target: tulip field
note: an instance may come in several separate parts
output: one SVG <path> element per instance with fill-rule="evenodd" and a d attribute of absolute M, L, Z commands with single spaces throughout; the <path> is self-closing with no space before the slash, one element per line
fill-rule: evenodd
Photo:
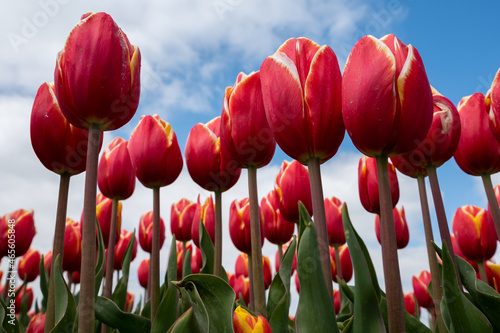
<path fill-rule="evenodd" d="M 220 97 L 221 113 L 209 121 L 190 124 L 184 147 L 172 123 L 161 112 L 141 113 L 140 100 L 148 92 L 143 73 L 147 60 L 136 34 L 133 39 L 108 12 L 86 12 L 67 34 L 63 48 L 56 55 L 53 73 L 33 96 L 29 125 L 30 145 L 40 164 L 58 180 L 58 197 L 44 198 L 53 205 L 53 221 L 39 222 L 33 209 L 0 211 L 0 256 L 6 269 L 0 272 L 0 325 L 5 332 L 359 332 L 421 333 L 432 332 L 500 332 L 500 265 L 494 259 L 500 234 L 500 188 L 491 177 L 500 170 L 500 61 L 486 93 L 472 92 L 456 105 L 432 84 L 418 46 L 391 34 L 376 37 L 368 33 L 360 35 L 342 65 L 334 45 L 322 45 L 305 36 L 286 39 L 252 71 L 238 70 Z M 449 161 L 455 162 L 464 177 L 474 177 L 479 182 L 486 207 L 470 204 L 455 208 L 453 218 L 447 215 L 439 168 Z M 349 190 L 356 199 L 356 204 L 324 189 L 334 175 L 324 171 L 328 161 L 344 156 L 339 148 L 347 138 L 359 155 L 354 185 Z M 139 190 L 151 208 L 142 214 L 134 229 L 124 228 L 129 201 Z M 261 178 L 278 154 L 287 155 L 275 173 L 272 189 L 262 196 Z M 68 215 L 68 205 L 75 197 L 72 179 L 84 178 L 80 217 Z M 401 260 L 402 250 L 424 262 L 426 269 L 412 268 L 411 290 L 407 288 L 410 263 Z M 186 199 L 170 189 L 185 170 L 190 178 L 181 185 L 197 195 Z M 402 182 L 414 186 L 413 206 L 406 209 L 400 204 Z M 32 240 L 41 228 L 52 238 L 43 240 L 50 251 L 39 251 Z M 419 253 L 410 245 L 410 221 L 418 220 Z M 378 252 L 368 248 L 364 228 L 376 235 Z M 228 192 L 240 183 L 246 196 L 229 201 Z M 221 17 L 236 8 L 215 1 L 213 6 Z M 356 221 L 352 207 L 363 209 L 371 221 Z M 265 243 L 274 250 L 271 257 L 262 249 Z M 166 208 L 162 200 L 166 195 L 173 203 Z M 228 256 L 236 258 L 233 266 L 226 265 Z"/>

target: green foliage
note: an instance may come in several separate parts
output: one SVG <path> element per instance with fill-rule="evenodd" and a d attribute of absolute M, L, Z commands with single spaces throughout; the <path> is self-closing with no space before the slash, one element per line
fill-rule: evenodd
<path fill-rule="evenodd" d="M 200 273 L 207 274 L 213 274 L 214 270 L 214 246 L 210 237 L 204 225 L 200 219 L 200 239 L 199 243 L 200 245 L 200 249 L 202 253 L 202 260 L 203 264 Z"/>
<path fill-rule="evenodd" d="M 122 260 L 122 276 L 118 282 L 116 286 L 111 299 L 116 303 L 119 308 L 123 311 L 125 310 L 127 294 L 128 283 L 129 277 L 129 271 L 132 254 L 134 244 L 135 240 L 135 231 L 127 247 L 126 251 Z"/>
<path fill-rule="evenodd" d="M 95 310 L 96 318 L 103 323 L 112 328 L 118 329 L 122 333 L 150 332 L 151 327 L 151 321 L 147 318 L 134 314 L 122 311 L 119 308 L 115 303 L 107 298 L 98 295 L 95 305 Z"/>
<path fill-rule="evenodd" d="M 60 255 L 58 255 L 55 260 L 54 275 L 55 306 L 55 325 L 51 332 L 70 332 L 73 328 L 76 316 L 76 304 L 72 294 L 65 281 L 60 268 Z"/>

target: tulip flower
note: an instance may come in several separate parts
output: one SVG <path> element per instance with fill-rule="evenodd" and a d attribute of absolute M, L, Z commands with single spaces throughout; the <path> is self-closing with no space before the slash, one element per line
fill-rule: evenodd
<path fill-rule="evenodd" d="M 152 245 L 152 240 L 153 218 L 153 212 L 149 211 L 141 216 L 139 224 L 139 243 L 142 249 L 146 252 L 151 253 Z M 162 218 L 160 218 L 160 248 L 162 247 L 165 240 L 165 226 L 164 222 Z"/>
<path fill-rule="evenodd" d="M 46 314 L 44 313 L 39 312 L 31 318 L 27 328 L 26 329 L 26 333 L 44 333 L 45 320 Z"/>
<path fill-rule="evenodd" d="M 134 236 L 134 243 L 132 248 L 131 259 L 132 262 L 136 258 L 138 245 L 137 244 L 137 240 L 133 232 L 122 229 L 118 241 L 115 246 L 114 257 L 114 270 L 122 270 L 122 262 L 126 251 L 129 244 Z"/>
<path fill-rule="evenodd" d="M 128 149 L 128 142 L 119 137 L 112 140 L 103 154 L 100 160 L 98 168 L 98 185 L 101 192 L 104 196 L 111 199 L 124 200 L 130 197 L 134 191 L 135 187 L 135 172 L 133 168 Z"/>
<path fill-rule="evenodd" d="M 149 273 L 150 259 L 144 259 L 140 264 L 138 267 L 138 278 L 139 284 L 145 289 L 149 288 L 148 287 L 148 279 Z"/>
<path fill-rule="evenodd" d="M 427 170 L 425 167 L 421 167 L 412 163 L 403 156 L 405 155 L 397 155 L 399 156 L 394 156 L 390 158 L 391 162 L 396 169 L 403 174 L 409 177 L 416 178 L 421 175 L 424 177 L 428 176 L 427 175 Z"/>
<path fill-rule="evenodd" d="M 418 276 L 412 276 L 412 282 L 415 296 L 419 305 L 420 306 L 429 309 L 433 308 L 434 304 L 431 296 L 428 289 L 429 284 L 431 280 L 431 274 L 427 271 L 423 270 Z"/>
<path fill-rule="evenodd" d="M 233 243 L 238 250 L 245 253 L 250 254 L 252 253 L 250 223 L 250 212 L 249 199 L 245 198 L 241 200 L 235 200 L 230 204 L 229 221 L 229 226 L 230 236 Z M 261 233 L 260 245 L 262 246 L 264 242 L 264 233 Z M 260 229 L 263 230 L 262 220 L 260 222 Z"/>
<path fill-rule="evenodd" d="M 125 312 L 127 312 L 131 313 L 133 309 L 134 301 L 134 294 L 131 293 L 127 291 L 126 300 L 125 308 Z"/>
<path fill-rule="evenodd" d="M 420 311 L 419 309 L 420 307 L 416 301 L 414 295 L 414 293 L 410 291 L 410 292 L 404 294 L 404 298 L 406 310 L 408 313 L 415 317 L 417 317 L 417 310 L 418 308 L 418 313 L 420 316 Z"/>
<path fill-rule="evenodd" d="M 100 226 L 105 248 L 108 248 L 109 235 L 111 231 L 112 217 L 112 210 L 113 200 L 110 199 L 99 193 L 96 198 L 96 216 Z M 122 203 L 118 201 L 117 206 L 117 217 L 115 233 L 115 239 L 119 239 L 118 238 L 120 234 L 121 224 L 121 217 Z"/>
<path fill-rule="evenodd" d="M 281 168 L 276 178 L 275 186 L 276 196 L 276 200 L 281 213 L 287 221 L 298 223 L 299 218 L 298 201 L 302 202 L 311 216 L 312 214 L 312 200 L 311 196 L 309 174 L 306 168 L 297 161 L 295 160 L 291 162 L 283 161 Z"/>
<path fill-rule="evenodd" d="M 349 282 L 351 280 L 353 273 L 353 267 L 349 250 L 347 246 L 339 246 L 339 254 L 341 266 L 342 274 L 342 278 L 345 282 Z M 333 247 L 330 247 L 330 256 L 331 264 L 332 278 L 334 282 L 337 282 L 337 269 L 338 265 L 336 263 L 336 258 Z"/>
<path fill-rule="evenodd" d="M 478 267 L 483 281 L 487 281 L 486 275 L 482 263 L 492 257 L 496 251 L 497 243 L 497 237 L 491 220 L 488 216 L 485 209 L 470 205 L 458 208 L 454 215 L 452 227 L 456 240 L 457 244 L 464 256 L 471 260 L 479 263 Z"/>
<path fill-rule="evenodd" d="M 79 272 L 77 271 L 71 272 L 73 273 L 68 272 L 68 281 L 69 281 L 73 284 L 79 284 L 80 282 L 81 276 Z"/>
<path fill-rule="evenodd" d="M 276 253 L 275 258 L 275 271 L 278 272 L 279 272 L 280 265 L 279 256 L 279 249 Z M 297 267 L 297 256 L 295 251 L 292 267 L 291 274 L 293 274 Z M 289 245 L 285 244 L 283 246 L 283 252 L 287 252 L 286 251 Z"/>
<path fill-rule="evenodd" d="M 465 260 L 473 267 L 477 274 L 478 273 L 479 273 L 478 263 L 471 260 L 466 257 L 461 251 L 456 239 L 455 235 L 452 233 L 450 236 L 452 243 L 452 244 L 454 251 L 455 254 Z"/>
<path fill-rule="evenodd" d="M 272 243 L 278 245 L 279 247 L 283 244 L 287 243 L 291 238 L 295 228 L 295 224 L 290 222 L 284 218 L 276 202 L 276 190 L 272 190 L 268 195 L 261 200 L 260 208 L 261 218 L 263 225 L 265 238 Z"/>
<path fill-rule="evenodd" d="M 8 256 L 11 258 L 19 257 L 25 254 L 29 249 L 36 233 L 36 229 L 34 223 L 34 214 L 33 210 L 28 211 L 23 209 L 19 209 L 10 213 L 6 214 L 0 224 L 0 244 L 2 244 L 2 256 Z M 17 235 L 14 243 L 12 243 L 13 235 Z M 18 236 L 22 234 L 22 237 Z"/>
<path fill-rule="evenodd" d="M 486 264 L 490 272 L 491 278 L 490 286 L 491 286 L 498 292 L 500 292 L 500 265 L 494 263 L 490 261 L 487 261 Z"/>
<path fill-rule="evenodd" d="M 378 181 L 376 159 L 368 157 L 362 157 L 359 162 L 358 169 L 358 184 L 360 199 L 363 206 L 369 213 L 380 214 L 380 205 L 379 186 Z M 399 185 L 396 172 L 394 167 L 390 162 L 388 168 L 391 187 L 390 185 L 392 203 L 392 208 L 395 207 L 399 200 Z"/>
<path fill-rule="evenodd" d="M 191 227 L 191 237 L 194 243 L 198 247 L 200 247 L 200 221 L 203 223 L 213 243 L 214 242 L 215 234 L 215 219 L 214 204 L 211 196 L 206 199 L 203 205 L 201 205 L 198 198 L 198 202 L 196 206 L 196 210 L 193 216 L 193 221 Z"/>
<path fill-rule="evenodd" d="M 496 74 L 493 81 L 490 89 L 488 93 L 489 97 L 491 103 L 489 111 L 489 121 L 490 127 L 493 133 L 500 143 L 500 68 Z"/>
<path fill-rule="evenodd" d="M 403 206 L 400 210 L 395 207 L 393 210 L 397 244 L 397 249 L 402 249 L 406 247 L 409 241 L 409 230 Z M 375 229 L 378 240 L 381 245 L 380 230 L 380 220 L 379 215 L 375 215 Z"/>
<path fill-rule="evenodd" d="M 265 317 L 260 315 L 256 317 L 251 315 L 249 312 L 240 306 L 235 309 L 233 316 L 233 326 L 235 333 L 248 333 L 252 332 L 267 333 L 271 333 L 272 331 L 270 325 Z"/>
<path fill-rule="evenodd" d="M 345 245 L 346 241 L 343 225 L 342 216 L 342 203 L 339 199 L 334 197 L 324 199 L 326 216 L 329 245 L 333 247 L 338 246 Z"/>
<path fill-rule="evenodd" d="M 184 255 L 189 249 L 191 252 L 191 271 L 194 275 L 200 272 L 203 265 L 202 256 L 201 250 L 197 246 L 193 247 L 190 242 L 184 247 L 183 242 L 177 242 L 176 247 L 177 245 L 177 277 L 180 281 L 183 276 L 183 271 Z"/>
<path fill-rule="evenodd" d="M 235 274 L 236 278 L 242 275 L 245 277 L 249 277 L 249 269 L 248 254 L 242 252 L 238 257 L 236 261 L 235 268 Z M 268 257 L 263 256 L 263 263 L 264 275 L 265 289 L 268 289 L 272 281 L 272 271 L 270 262 Z"/>
<path fill-rule="evenodd" d="M 52 254 L 52 250 L 50 250 L 43 256 L 44 262 L 44 270 L 49 273 L 49 277 L 51 272 Z"/>
<path fill-rule="evenodd" d="M 237 277 L 236 276 L 234 277 L 233 290 L 235 291 L 236 295 L 236 299 L 243 298 L 244 302 L 248 305 L 250 301 L 250 283 L 248 278 L 243 276 L 244 275 L 241 275 Z"/>
<path fill-rule="evenodd" d="M 32 282 L 38 277 L 39 273 L 39 268 L 41 256 L 37 250 L 30 248 L 20 259 L 18 265 L 18 273 L 21 280 L 28 282 Z"/>
<path fill-rule="evenodd" d="M 62 265 L 63 270 L 71 272 L 76 271 L 80 272 L 82 257 L 82 234 L 81 230 L 80 223 L 76 222 L 69 218 L 67 218 L 65 231 L 64 246 Z"/>
<path fill-rule="evenodd" d="M 188 200 L 183 198 L 177 202 L 172 204 L 171 208 L 170 219 L 171 233 L 176 236 L 176 240 L 184 242 L 191 240 L 191 232 L 194 216 L 197 208 L 196 204 Z"/>
<path fill-rule="evenodd" d="M 23 286 L 21 287 L 17 287 L 15 291 L 16 295 L 15 300 L 15 310 L 16 314 L 20 313 L 22 310 L 22 306 L 23 308 L 23 305 L 27 312 L 31 308 L 33 301 L 34 295 L 33 291 L 31 287 L 27 287 Z"/>
<path fill-rule="evenodd" d="M 228 283 L 234 290 L 235 275 L 231 273 L 227 272 L 226 272 L 228 279 Z"/>

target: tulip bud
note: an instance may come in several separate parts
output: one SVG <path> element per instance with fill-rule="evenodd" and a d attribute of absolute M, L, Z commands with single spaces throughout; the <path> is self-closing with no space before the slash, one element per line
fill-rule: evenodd
<path fill-rule="evenodd" d="M 182 155 L 174 132 L 169 123 L 162 120 L 157 114 L 142 116 L 138 124 L 133 131 L 128 142 L 128 147 L 131 159 L 135 172 L 137 178 L 144 186 L 150 188 L 167 186 L 176 180 L 182 170 L 183 164 Z"/>
<path fill-rule="evenodd" d="M 17 294 L 15 298 L 15 310 L 16 314 L 21 313 L 22 307 L 24 306 L 27 311 L 31 308 L 33 301 L 34 296 L 32 288 L 30 287 L 21 286 L 16 288 L 15 293 Z"/>
<path fill-rule="evenodd" d="M 185 154 L 187 168 L 192 179 L 200 186 L 206 190 L 211 191 L 217 190 L 222 192 L 227 190 L 233 186 L 239 178 L 241 171 L 236 162 L 228 156 L 222 154 L 220 139 L 220 129 L 221 117 L 216 117 L 206 124 L 197 123 L 191 130 L 186 141 Z"/>
<path fill-rule="evenodd" d="M 113 130 L 119 128 L 128 122 L 134 115 L 138 106 L 140 91 L 140 73 L 141 55 L 138 47 L 131 45 L 127 37 L 108 14 L 102 13 L 88 13 L 82 16 L 81 21 L 73 29 L 66 41 L 64 49 L 58 54 L 56 67 L 54 75 L 56 95 L 63 113 L 70 123 L 81 128 L 88 128 L 89 124 L 94 123 L 100 124 L 102 130 Z"/>
<path fill-rule="evenodd" d="M 205 227 L 213 243 L 215 238 L 215 210 L 213 200 L 211 195 L 210 197 L 206 199 L 204 204 L 200 206 L 199 196 L 195 212 L 193 216 L 193 220 L 191 228 L 191 237 L 194 243 L 198 247 L 200 247 L 200 219 Z"/>
<path fill-rule="evenodd" d="M 58 174 L 67 173 L 71 175 L 75 175 L 85 171 L 86 167 L 88 132 L 89 131 L 75 127 L 69 123 L 62 113 L 54 91 L 54 85 L 51 83 L 44 83 L 39 88 L 32 109 L 30 124 L 30 134 L 32 147 L 40 161 L 46 168 Z"/>
<path fill-rule="evenodd" d="M 325 198 L 324 201 L 326 217 L 329 245 L 332 246 L 340 246 L 346 243 L 346 241 L 342 218 L 342 203 L 339 199 L 335 197 Z"/>
<path fill-rule="evenodd" d="M 431 276 L 429 272 L 424 270 L 418 276 L 413 276 L 412 281 L 415 296 L 419 305 L 420 306 L 429 309 L 434 307 L 434 304 L 428 288 L 429 284 L 431 280 Z"/>
<path fill-rule="evenodd" d="M 234 290 L 235 276 L 235 275 L 231 273 L 227 272 L 226 272 L 228 279 L 228 283 Z"/>
<path fill-rule="evenodd" d="M 375 158 L 366 157 L 362 157 L 359 162 L 358 171 L 358 184 L 360 199 L 363 206 L 367 211 L 376 214 L 380 214 L 380 204 L 378 183 L 376 162 Z M 389 162 L 389 176 L 393 209 L 399 200 L 399 186 L 394 166 Z"/>
<path fill-rule="evenodd" d="M 145 289 L 147 289 L 148 285 L 150 259 L 144 259 L 140 264 L 138 268 L 138 276 L 139 284 Z"/>
<path fill-rule="evenodd" d="M 18 265 L 18 273 L 21 280 L 28 282 L 32 282 L 38 277 L 39 273 L 39 268 L 41 256 L 37 250 L 30 248 L 20 259 Z"/>
<path fill-rule="evenodd" d="M 128 142 L 121 138 L 117 137 L 111 141 L 101 158 L 98 167 L 98 185 L 101 192 L 104 196 L 111 199 L 124 200 L 130 197 L 134 191 L 135 187 L 135 172 L 133 168 L 128 149 Z"/>
<path fill-rule="evenodd" d="M 276 202 L 276 190 L 272 190 L 268 195 L 261 200 L 260 209 L 261 219 L 264 227 L 263 232 L 267 240 L 276 245 L 283 244 L 291 240 L 295 227 L 295 224 L 288 221 L 284 218 Z"/>
<path fill-rule="evenodd" d="M 235 291 L 236 295 L 236 299 L 240 299 L 240 293 L 241 295 L 246 304 L 249 304 L 250 299 L 249 294 L 250 284 L 249 279 L 243 276 L 243 275 L 239 275 L 241 276 L 235 277 L 234 282 L 233 290 Z"/>
<path fill-rule="evenodd" d="M 461 251 L 456 240 L 455 234 L 451 233 L 450 236 L 452 243 L 453 249 L 455 254 L 465 260 L 475 269 L 476 273 L 480 273 L 479 272 L 478 264 L 475 262 L 467 258 Z"/>
<path fill-rule="evenodd" d="M 136 258 L 138 245 L 137 244 L 137 240 L 133 232 L 128 231 L 122 229 L 118 240 L 115 246 L 114 259 L 114 270 L 122 270 L 122 262 L 126 251 L 129 244 L 134 236 L 134 242 L 131 255 L 131 262 Z"/>
<path fill-rule="evenodd" d="M 497 238 L 494 226 L 493 221 L 489 219 L 485 209 L 470 205 L 458 208 L 453 218 L 452 227 L 458 246 L 463 254 L 469 259 L 478 262 L 483 262 L 491 258 L 495 254 L 497 243 Z"/>
<path fill-rule="evenodd" d="M 45 321 L 45 313 L 43 313 L 39 312 L 32 317 L 29 323 L 25 333 L 44 333 Z"/>
<path fill-rule="evenodd" d="M 420 308 L 420 307 L 416 301 L 414 295 L 415 294 L 411 291 L 405 294 L 404 295 L 404 299 L 405 303 L 406 311 L 413 316 L 416 317 L 417 307 Z M 418 312 L 420 315 L 420 310 Z"/>
<path fill-rule="evenodd" d="M 262 96 L 260 72 L 253 72 L 248 75 L 240 72 L 233 87 L 227 87 L 225 91 L 220 129 L 221 133 L 220 138 L 223 155 L 228 157 L 228 162 L 235 161 L 239 167 L 243 167 L 254 166 L 258 168 L 265 166 L 270 162 L 274 154 L 276 144 L 265 113 Z"/>
<path fill-rule="evenodd" d="M 250 221 L 250 212 L 249 199 L 245 198 L 241 200 L 235 200 L 230 204 L 229 225 L 230 236 L 233 243 L 238 250 L 245 253 L 251 253 L 251 244 Z M 264 235 L 262 221 L 260 221 L 261 239 L 261 247 L 264 242 Z"/>
<path fill-rule="evenodd" d="M 81 228 L 80 223 L 76 222 L 69 218 L 66 219 L 65 234 L 64 242 L 63 259 L 62 266 L 63 270 L 71 272 L 76 271 L 80 271 L 82 252 L 82 239 Z"/>
<path fill-rule="evenodd" d="M 342 273 L 342 278 L 346 283 L 350 281 L 352 277 L 353 273 L 353 267 L 351 258 L 349 250 L 347 246 L 339 246 L 339 253 L 341 265 Z M 337 266 L 335 256 L 334 248 L 330 246 L 330 259 L 332 274 L 332 278 L 334 282 L 337 282 Z"/>
<path fill-rule="evenodd" d="M 458 106 L 458 110 L 462 127 L 461 132 L 460 140 L 454 156 L 456 162 L 461 169 L 468 174 L 478 176 L 485 174 L 492 174 L 500 171 L 500 144 L 491 131 L 488 118 L 488 105 L 484 95 L 480 93 L 476 93 L 470 96 L 462 98 Z"/>
<path fill-rule="evenodd" d="M 36 229 L 34 223 L 34 214 L 33 210 L 28 211 L 23 209 L 19 209 L 17 210 L 5 215 L 0 221 L 0 258 L 8 255 L 10 258 L 19 257 L 25 254 L 28 250 L 36 233 Z"/>
<path fill-rule="evenodd" d="M 127 312 L 131 313 L 133 309 L 134 303 L 134 294 L 131 293 L 127 291 L 126 300 L 125 308 L 125 312 Z"/>
<path fill-rule="evenodd" d="M 71 282 L 74 284 L 79 284 L 80 282 L 81 276 L 79 272 L 77 271 L 71 272 L 73 273 L 68 272 L 68 281 L 71 273 Z"/>
<path fill-rule="evenodd" d="M 146 252 L 151 253 L 152 247 L 153 218 L 153 212 L 149 211 L 141 216 L 139 224 L 139 243 L 142 249 Z M 161 249 L 165 240 L 165 225 L 163 220 L 160 216 L 160 249 Z"/>
<path fill-rule="evenodd" d="M 267 117 L 277 142 L 281 149 L 288 155 L 305 165 L 311 157 L 318 158 L 321 164 L 331 158 L 337 151 L 344 137 L 345 131 L 341 109 L 342 105 L 341 92 L 341 74 L 336 55 L 330 47 L 326 45 L 321 46 L 306 38 L 291 38 L 284 43 L 273 55 L 266 58 L 261 66 L 262 90 Z"/>
<path fill-rule="evenodd" d="M 397 246 L 398 249 L 402 249 L 406 247 L 409 241 L 409 230 L 403 206 L 400 211 L 396 208 L 393 208 L 394 223 L 396 236 Z M 380 218 L 378 214 L 375 217 L 375 230 L 377 238 L 381 245 L 380 228 Z"/>
<path fill-rule="evenodd" d="M 235 309 L 233 316 L 233 326 L 235 333 L 248 333 L 252 332 L 265 333 L 272 333 L 271 328 L 267 320 L 264 316 L 260 315 L 256 317 L 251 315 L 249 312 L 240 306 Z"/>
<path fill-rule="evenodd" d="M 492 83 L 491 87 L 489 91 L 489 99 L 491 103 L 489 113 L 489 121 L 490 127 L 497 140 L 500 141 L 500 68 L 496 74 Z"/>
<path fill-rule="evenodd" d="M 242 275 L 245 277 L 249 277 L 248 254 L 242 252 L 238 257 L 236 261 L 235 268 L 235 276 L 238 277 Z M 265 289 L 268 289 L 272 281 L 272 274 L 270 262 L 268 257 L 263 256 L 263 263 L 264 281 Z"/>
<path fill-rule="evenodd" d="M 203 265 L 203 262 L 201 250 L 197 247 L 193 247 L 189 242 L 186 247 L 186 253 L 189 249 L 191 252 L 191 270 L 194 275 L 200 272 Z M 184 259 L 183 246 L 182 242 L 177 242 L 176 247 L 177 245 L 177 277 L 180 281 L 182 279 L 183 267 Z"/>
<path fill-rule="evenodd" d="M 344 123 L 347 131 L 357 149 L 367 156 L 375 157 L 379 155 L 394 156 L 408 152 L 416 148 L 427 135 L 432 122 L 433 112 L 433 103 L 431 89 L 422 60 L 418 52 L 413 46 L 404 44 L 393 35 L 387 35 L 380 39 L 370 36 L 362 37 L 355 45 L 348 58 L 344 69 L 342 81 L 342 110 Z"/>
<path fill-rule="evenodd" d="M 295 160 L 290 163 L 286 161 L 283 162 L 280 171 L 277 176 L 275 184 L 276 200 L 281 213 L 286 220 L 293 222 L 299 222 L 299 214 L 298 203 L 302 202 L 310 215 L 313 213 L 312 205 L 311 190 L 308 170 L 296 160 Z"/>
<path fill-rule="evenodd" d="M 279 258 L 279 249 L 276 253 L 275 258 L 275 268 L 276 272 L 279 272 L 280 265 Z M 293 274 L 297 267 L 297 255 L 295 251 L 294 256 L 292 266 L 291 274 Z M 283 254 L 284 254 L 288 247 L 288 245 L 284 244 L 283 247 Z"/>
<path fill-rule="evenodd" d="M 50 276 L 51 268 L 52 254 L 52 250 L 50 250 L 44 255 L 43 260 L 44 258 L 44 269 L 48 274 L 48 276 Z"/>
<path fill-rule="evenodd" d="M 110 199 L 99 193 L 96 198 L 96 217 L 98 221 L 100 226 L 105 248 L 108 248 L 109 237 L 111 225 L 113 200 Z M 115 235 L 115 239 L 119 238 L 121 226 L 121 219 L 122 203 L 118 201 L 117 217 Z M 82 214 L 82 222 L 83 220 L 83 212 Z"/>
<path fill-rule="evenodd" d="M 191 240 L 191 231 L 194 217 L 197 207 L 196 203 L 192 203 L 192 202 L 184 198 L 176 203 L 172 204 L 171 208 L 170 221 L 171 230 L 172 234 L 176 236 L 176 240 L 186 242 Z"/>

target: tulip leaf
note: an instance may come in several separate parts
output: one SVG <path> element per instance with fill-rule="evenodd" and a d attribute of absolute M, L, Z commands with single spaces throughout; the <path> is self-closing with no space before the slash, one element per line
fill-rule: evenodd
<path fill-rule="evenodd" d="M 48 300 L 49 279 L 49 275 L 47 271 L 45 269 L 45 257 L 43 254 L 42 256 L 39 264 L 40 288 L 43 296 L 41 306 L 42 304 L 42 312 L 45 313 Z"/>
<path fill-rule="evenodd" d="M 2 323 L 2 327 L 5 332 L 12 333 L 20 333 L 20 326 L 14 312 L 12 312 L 7 306 L 0 294 L 0 319 Z M 15 307 L 14 302 L 9 300 L 9 305 L 15 312 Z"/>
<path fill-rule="evenodd" d="M 380 290 L 373 265 L 367 249 L 364 243 L 352 225 L 348 212 L 347 206 L 344 202 L 342 209 L 342 215 L 345 233 L 353 265 L 355 281 L 354 298 L 354 306 L 353 313 L 354 317 L 353 328 L 353 332 L 385 332 L 386 329 L 382 315 L 380 312 L 379 305 L 381 299 Z"/>
<path fill-rule="evenodd" d="M 129 277 L 129 271 L 132 254 L 135 241 L 135 231 L 128 245 L 122 260 L 122 276 L 118 282 L 112 295 L 112 299 L 123 312 L 125 310 L 127 294 L 128 283 Z"/>
<path fill-rule="evenodd" d="M 157 313 L 161 315 L 156 316 L 155 320 L 153 324 L 152 333 L 157 333 L 166 332 L 174 323 L 177 319 L 177 289 L 173 285 L 169 283 L 167 290 L 164 294 L 160 302 Z"/>
<path fill-rule="evenodd" d="M 191 249 L 187 249 L 183 259 L 183 266 L 182 277 L 188 276 L 188 275 L 192 274 L 191 261 Z"/>
<path fill-rule="evenodd" d="M 209 274 L 213 274 L 214 268 L 214 245 L 201 219 L 200 220 L 200 238 L 199 242 L 202 255 L 202 260 L 203 264 L 200 273 Z"/>
<path fill-rule="evenodd" d="M 170 328 L 167 333 L 181 333 L 190 332 L 192 331 L 191 326 L 192 321 L 193 317 L 193 308 L 191 307 L 178 318 L 175 322 Z"/>
<path fill-rule="evenodd" d="M 454 265 L 450 254 L 447 247 L 446 243 L 443 243 L 442 256 L 442 276 L 443 296 L 442 307 L 443 317 L 451 333 L 458 332 L 493 332 L 489 322 L 486 318 L 467 298 L 462 292 L 459 287 Z"/>
<path fill-rule="evenodd" d="M 119 308 L 114 302 L 107 298 L 100 296 L 96 297 L 95 310 L 95 314 L 97 319 L 108 326 L 116 329 L 123 333 L 145 332 L 149 332 L 151 328 L 151 321 L 145 317 L 122 311 Z"/>
<path fill-rule="evenodd" d="M 297 268 L 300 284 L 301 293 L 300 293 L 296 317 L 296 327 L 299 332 L 339 332 L 336 321 L 334 310 L 330 300 L 323 274 L 320 259 L 319 248 L 316 230 L 310 216 L 302 203 L 299 203 L 299 210 L 300 214 L 299 223 L 299 237 L 297 253 Z"/>
<path fill-rule="evenodd" d="M 76 306 L 74 298 L 65 281 L 60 268 L 60 254 L 55 258 L 54 275 L 55 307 L 55 325 L 51 332 L 71 331 L 75 322 L 76 314 Z"/>
<path fill-rule="evenodd" d="M 296 239 L 294 238 L 287 249 L 284 255 L 278 272 L 275 276 L 270 286 L 268 298 L 267 310 L 268 320 L 269 323 L 273 332 L 287 332 L 289 321 L 289 309 L 291 300 L 290 293 L 290 280 L 296 246 Z"/>
<path fill-rule="evenodd" d="M 96 225 L 98 236 L 98 241 L 97 252 L 98 252 L 96 265 L 95 272 L 95 293 L 94 297 L 97 297 L 102 281 L 104 275 L 105 261 L 105 251 L 104 242 L 100 226 L 96 218 Z"/>
<path fill-rule="evenodd" d="M 173 234 L 170 248 L 170 252 L 168 261 L 167 270 L 165 277 L 165 284 L 169 284 L 173 281 L 177 281 L 177 253 L 176 238 Z"/>
<path fill-rule="evenodd" d="M 186 277 L 175 285 L 181 290 L 181 294 L 185 303 L 190 303 L 193 308 L 193 332 L 233 332 L 233 304 L 235 299 L 235 295 L 234 291 L 225 281 L 218 277 L 210 274 L 193 274 Z"/>
<path fill-rule="evenodd" d="M 142 310 L 140 315 L 145 318 L 150 319 L 151 317 L 151 299 L 149 299 L 145 301 L 144 308 Z"/>

